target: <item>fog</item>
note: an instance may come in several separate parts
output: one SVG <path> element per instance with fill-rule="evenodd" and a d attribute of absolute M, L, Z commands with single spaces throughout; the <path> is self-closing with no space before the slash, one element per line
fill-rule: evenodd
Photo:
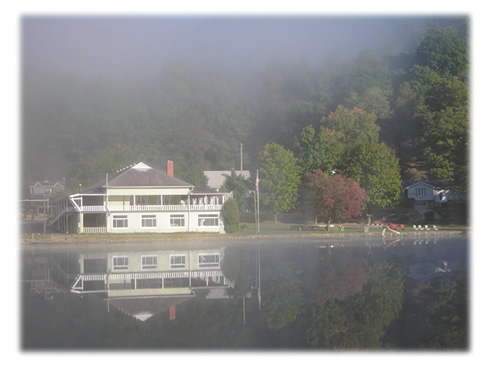
<path fill-rule="evenodd" d="M 319 123 L 321 114 L 334 109 L 349 93 L 343 83 L 335 84 L 333 74 L 342 78 L 349 73 L 339 70 L 366 49 L 378 58 L 373 64 L 379 65 L 390 56 L 406 55 L 413 50 L 426 30 L 433 26 L 466 21 L 460 18 L 401 17 L 237 16 L 86 17 L 55 16 L 23 16 L 21 20 L 21 45 L 22 177 L 24 181 L 55 180 L 77 176 L 79 181 L 89 171 L 96 176 L 93 168 L 77 169 L 89 162 L 102 173 L 113 169 L 98 163 L 108 156 L 119 161 L 122 167 L 134 162 L 167 156 L 178 161 L 177 168 L 186 173 L 229 168 L 237 165 L 239 143 L 245 143 L 244 165 L 249 168 L 265 141 L 284 140 L 274 135 L 283 131 L 283 107 L 302 101 L 318 107 L 290 130 L 300 130 L 300 124 Z M 122 146 L 127 148 L 122 155 L 109 149 Z M 185 139 L 193 135 L 193 141 Z M 337 69 L 329 71 L 331 65 Z"/>
<path fill-rule="evenodd" d="M 40 73 L 52 72 L 89 74 L 109 76 L 145 75 L 158 71 L 165 62 L 177 60 L 192 64 L 209 64 L 247 66 L 260 66 L 272 59 L 298 60 L 304 59 L 313 64 L 319 64 L 328 59 L 354 58 L 360 50 L 369 49 L 383 53 L 396 53 L 413 47 L 416 34 L 415 29 L 421 30 L 430 19 L 401 17 L 385 17 L 381 18 L 367 17 L 245 17 L 241 16 L 225 17 L 195 17 L 26 17 L 22 18 L 22 57 L 26 73 L 33 71 Z"/>

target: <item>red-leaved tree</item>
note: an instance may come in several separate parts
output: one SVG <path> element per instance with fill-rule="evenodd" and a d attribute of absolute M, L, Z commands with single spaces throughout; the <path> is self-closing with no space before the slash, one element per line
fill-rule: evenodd
<path fill-rule="evenodd" d="M 361 215 L 361 210 L 366 200 L 366 192 L 356 182 L 349 178 L 346 178 L 340 175 L 328 176 L 323 173 L 319 168 L 315 172 L 306 174 L 302 183 L 302 204 L 305 210 L 317 220 L 318 217 L 324 218 L 328 222 L 327 230 L 331 221 L 351 217 L 356 217 Z"/>

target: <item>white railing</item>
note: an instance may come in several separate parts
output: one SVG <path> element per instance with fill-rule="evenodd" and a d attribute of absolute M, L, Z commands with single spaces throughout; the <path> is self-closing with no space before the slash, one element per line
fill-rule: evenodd
<path fill-rule="evenodd" d="M 110 205 L 108 206 L 108 211 L 113 212 L 125 211 L 129 212 L 138 211 L 195 211 L 212 210 L 219 211 L 222 209 L 222 205 L 217 205 L 153 205 L 118 205 L 120 206 Z M 104 205 L 98 205 L 96 206 L 84 206 L 80 207 L 80 212 L 105 212 L 107 209 Z"/>
<path fill-rule="evenodd" d="M 83 231 L 82 233 L 98 234 L 101 233 L 107 233 L 107 227 L 83 227 Z"/>
<path fill-rule="evenodd" d="M 101 205 L 103 206 L 83 206 L 79 207 L 80 210 L 78 211 L 83 212 L 103 212 L 106 210 L 105 206 Z"/>

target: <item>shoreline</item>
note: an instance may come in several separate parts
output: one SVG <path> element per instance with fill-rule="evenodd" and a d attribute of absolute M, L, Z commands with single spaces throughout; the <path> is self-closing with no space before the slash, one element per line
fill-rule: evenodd
<path fill-rule="evenodd" d="M 19 240 L 22 251 L 54 251 L 67 248 L 74 249 L 80 248 L 85 250 L 98 249 L 102 244 L 104 248 L 117 247 L 132 247 L 136 246 L 161 247 L 172 246 L 199 247 L 203 245 L 224 243 L 229 244 L 243 244 L 267 242 L 278 242 L 283 241 L 284 244 L 298 240 L 307 241 L 327 241 L 349 239 L 353 240 L 366 239 L 379 239 L 392 240 L 405 238 L 410 239 L 417 239 L 437 237 L 470 237 L 470 231 L 461 230 L 447 231 L 419 232 L 407 231 L 398 235 L 390 233 L 382 237 L 380 232 L 351 232 L 280 234 L 242 235 L 201 234 L 163 235 L 156 235 L 152 237 L 137 235 L 124 235 L 93 237 L 82 235 L 48 235 L 49 239 L 38 239 L 30 240 L 25 238 Z"/>

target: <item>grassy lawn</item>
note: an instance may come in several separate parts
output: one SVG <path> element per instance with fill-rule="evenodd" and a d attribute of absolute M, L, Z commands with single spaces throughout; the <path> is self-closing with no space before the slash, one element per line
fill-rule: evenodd
<path fill-rule="evenodd" d="M 295 234 L 300 233 L 300 231 L 291 229 L 292 224 L 282 223 L 264 222 L 260 224 L 260 234 L 264 235 L 283 234 Z M 301 233 L 336 233 L 364 233 L 364 225 L 358 225 L 360 228 L 345 228 L 342 232 L 339 227 L 340 223 L 335 225 L 330 231 L 320 230 L 302 231 Z M 469 226 L 459 225 L 437 225 L 438 229 L 441 231 L 465 231 L 469 230 Z M 256 235 L 256 228 L 254 223 L 241 223 L 241 230 L 240 235 Z M 382 228 L 370 228 L 368 233 L 382 233 Z M 413 232 L 414 230 L 412 226 L 406 226 L 404 232 Z M 431 224 L 429 228 L 433 228 Z"/>
<path fill-rule="evenodd" d="M 57 233 L 42 235 L 44 234 L 25 234 L 20 237 L 25 242 L 107 242 L 120 243 L 130 241 L 134 241 L 149 242 L 154 241 L 189 240 L 193 239 L 204 240 L 216 239 L 230 237 L 251 237 L 256 235 L 256 228 L 254 223 L 241 223 L 241 232 L 230 234 L 202 233 L 142 233 L 120 234 L 98 234 L 66 235 Z M 358 225 L 358 228 L 348 228 L 340 229 L 340 223 L 335 225 L 330 231 L 322 230 L 303 230 L 291 229 L 294 224 L 277 222 L 276 224 L 270 221 L 260 223 L 260 236 L 286 235 L 329 234 L 327 235 L 364 234 L 364 225 Z M 461 232 L 469 230 L 469 226 L 459 225 L 438 225 L 439 231 L 452 232 Z M 381 234 L 383 228 L 369 228 L 369 234 Z M 414 231 L 412 226 L 406 226 L 405 230 L 401 233 L 409 233 Z"/>

